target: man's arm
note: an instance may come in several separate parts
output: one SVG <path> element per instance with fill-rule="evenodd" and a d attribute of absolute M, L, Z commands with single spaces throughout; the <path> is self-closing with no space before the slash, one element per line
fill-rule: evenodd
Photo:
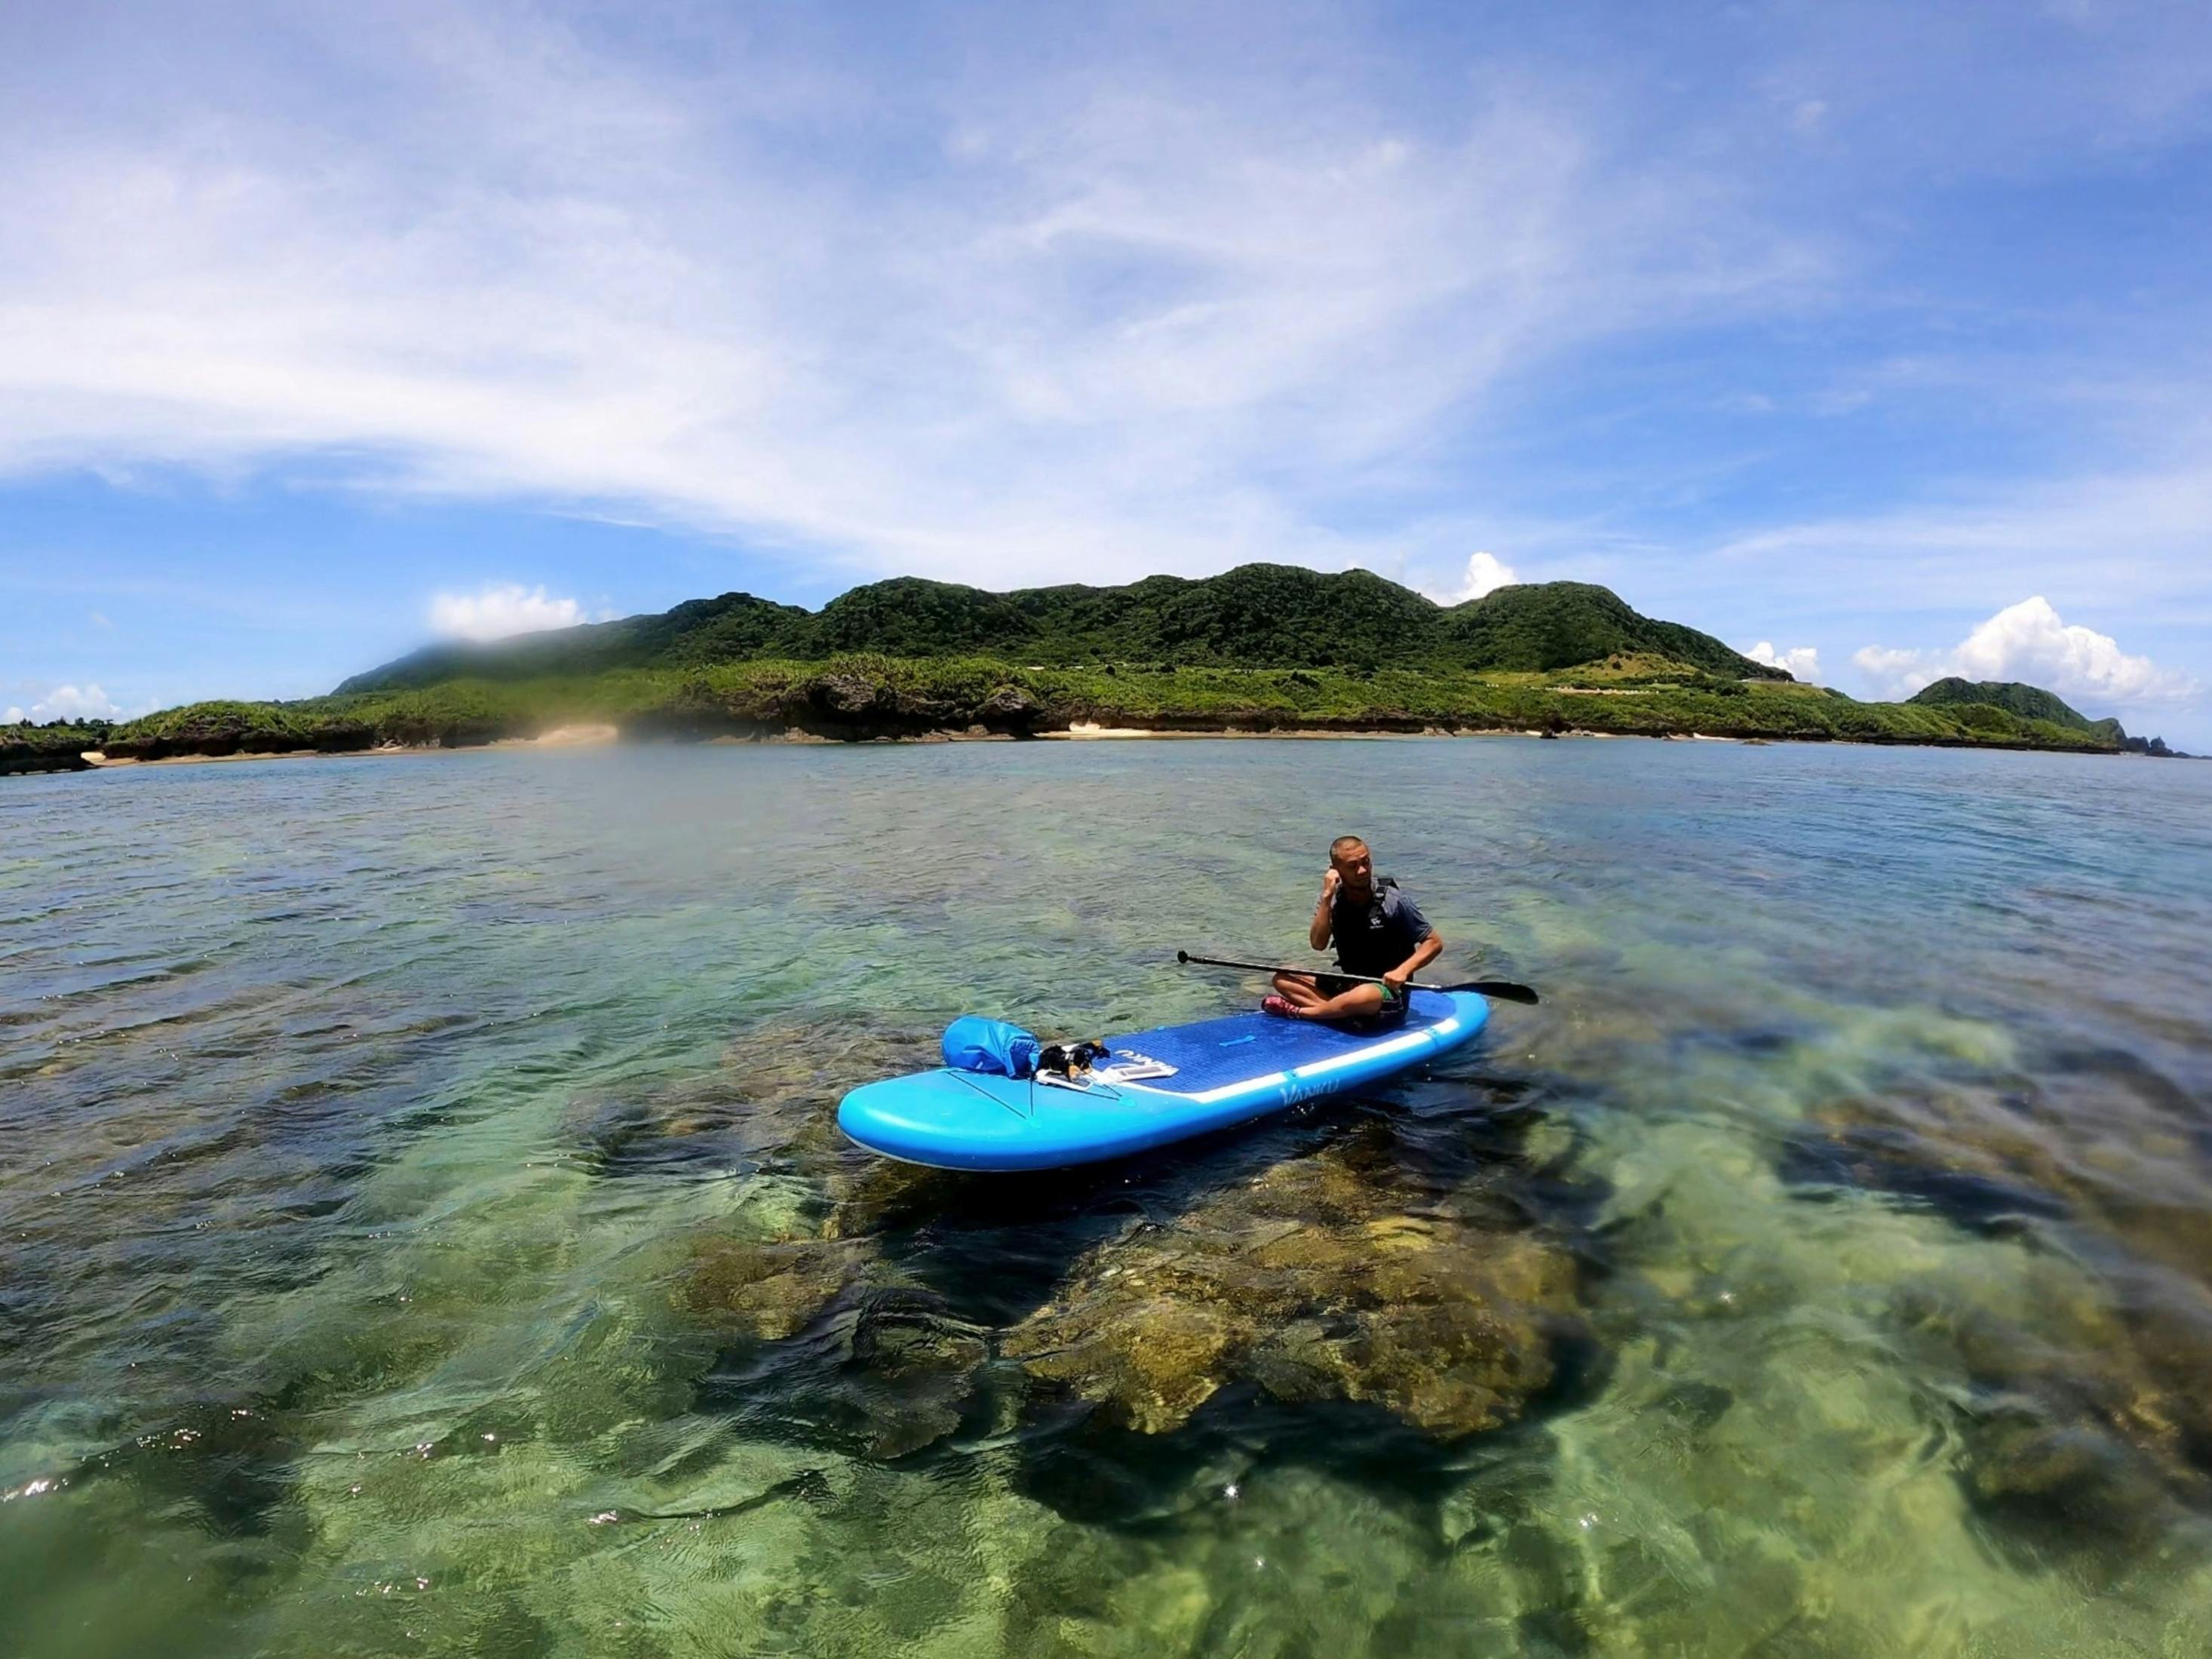
<path fill-rule="evenodd" d="M 1385 973 L 1382 977 L 1394 993 L 1402 995 L 1406 983 L 1443 952 L 1444 943 L 1441 935 L 1432 930 L 1418 943 L 1412 955 L 1397 967 Z"/>
<path fill-rule="evenodd" d="M 1325 873 L 1321 894 L 1310 925 L 1310 945 L 1316 951 L 1324 951 L 1329 944 L 1333 923 L 1332 902 L 1341 879 L 1333 866 Z"/>

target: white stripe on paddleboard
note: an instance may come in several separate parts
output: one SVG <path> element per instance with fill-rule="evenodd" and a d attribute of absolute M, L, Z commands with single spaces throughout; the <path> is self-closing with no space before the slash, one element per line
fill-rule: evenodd
<path fill-rule="evenodd" d="M 1320 1076 L 1353 1066 L 1376 1057 L 1382 1057 L 1425 1048 L 1431 1036 L 1443 1036 L 1457 1028 L 1458 1020 L 1455 1018 L 1383 1044 L 1293 1068 L 1292 1076 L 1303 1079 Z"/>
<path fill-rule="evenodd" d="M 1202 1104 L 1217 1103 L 1248 1091 L 1273 1088 L 1289 1081 L 1293 1074 L 1285 1071 L 1263 1077 L 1243 1081 L 1200 1094 L 1182 1097 Z"/>
<path fill-rule="evenodd" d="M 1202 1104 L 1218 1103 L 1246 1092 L 1273 1088 L 1291 1080 L 1305 1080 L 1356 1066 L 1370 1060 L 1428 1048 L 1430 1037 L 1446 1037 L 1459 1029 L 1461 1022 L 1455 1016 L 1389 1042 L 1256 1079 L 1246 1080 L 1182 1098 Z"/>

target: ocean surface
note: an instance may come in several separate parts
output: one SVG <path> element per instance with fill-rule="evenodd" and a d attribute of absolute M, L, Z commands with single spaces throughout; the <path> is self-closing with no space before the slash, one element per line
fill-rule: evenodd
<path fill-rule="evenodd" d="M 505 751 L 154 768 L 0 781 L 0 1650 L 20 1655 L 1238 1655 L 2190 1656 L 2212 1652 L 2212 765 L 2069 757 L 1672 742 L 1479 739 Z M 1176 949 L 1265 958 L 1297 953 L 1330 837 L 1357 830 L 1449 939 L 1440 975 L 1528 981 L 1543 1005 L 1497 1007 L 1486 1042 L 1434 1072 L 1141 1161 L 1054 1177 L 951 1177 L 882 1164 L 839 1141 L 834 1105 L 855 1084 L 928 1064 L 945 1021 L 975 1011 L 1076 1036 L 1226 1011 L 1257 981 L 1172 966 Z"/>

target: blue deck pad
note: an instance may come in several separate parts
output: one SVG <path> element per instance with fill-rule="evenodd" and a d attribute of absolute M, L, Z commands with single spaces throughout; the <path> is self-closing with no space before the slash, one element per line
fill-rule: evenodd
<path fill-rule="evenodd" d="M 1138 1054 L 1176 1067 L 1173 1076 L 1079 1087 L 939 1068 L 865 1085 L 847 1095 L 837 1111 L 840 1127 L 849 1138 L 871 1151 L 908 1162 L 954 1170 L 1012 1171 L 1053 1169 L 1129 1155 L 1249 1121 L 1298 1102 L 1378 1082 L 1473 1042 L 1487 1023 L 1488 1005 L 1479 994 L 1414 993 L 1405 1021 L 1364 1032 L 1256 1012 L 1106 1037 L 1116 1061 Z"/>
<path fill-rule="evenodd" d="M 1158 1028 L 1103 1039 L 1117 1060 L 1130 1052 L 1176 1067 L 1174 1076 L 1146 1080 L 1146 1086 L 1158 1091 L 1188 1096 L 1322 1060 L 1371 1050 L 1380 1041 L 1433 1028 L 1455 1015 L 1452 999 L 1437 994 L 1413 992 L 1403 1022 L 1362 1031 L 1255 1011 L 1195 1024 Z"/>

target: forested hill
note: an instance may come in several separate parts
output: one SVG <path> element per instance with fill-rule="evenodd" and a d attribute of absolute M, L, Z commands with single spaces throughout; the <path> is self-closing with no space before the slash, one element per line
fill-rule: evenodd
<path fill-rule="evenodd" d="M 1936 681 L 1912 696 L 1908 701 L 1927 707 L 1950 708 L 1979 704 L 1998 708 L 2026 719 L 2038 720 L 2119 741 L 2124 735 L 2118 720 L 2089 720 L 2050 690 L 2021 682 L 1972 682 L 1956 676 Z"/>
<path fill-rule="evenodd" d="M 320 753 L 616 736 L 635 741 L 965 739 L 1135 732 L 1486 732 L 1723 737 L 2166 754 L 2159 740 L 2128 738 L 2033 687 L 1939 684 L 1911 703 L 1865 703 L 1749 661 L 1706 634 L 1641 616 L 1603 587 L 1565 582 L 1513 586 L 1448 608 L 1373 575 L 1251 565 L 1204 581 L 1158 577 L 1118 588 L 1067 586 L 1000 593 L 908 579 L 858 587 L 813 612 L 738 593 L 687 604 L 665 613 L 525 636 L 491 646 L 434 647 L 348 682 L 337 695 L 289 703 L 206 702 L 112 724 L 0 727 L 0 774 L 75 769 L 193 757 Z"/>
<path fill-rule="evenodd" d="M 1728 678 L 1789 680 L 1788 673 L 1753 662 L 1706 633 L 1640 615 L 1606 587 L 1568 581 L 1511 586 L 1452 608 L 1364 570 L 1332 574 L 1256 563 L 1202 580 L 1157 575 L 1125 586 L 1064 586 L 1000 592 L 908 577 L 857 586 L 814 612 L 737 592 L 686 603 L 664 613 L 535 634 L 488 645 L 435 645 L 345 681 L 339 693 L 410 690 L 465 678 L 515 680 L 765 659 L 810 661 L 862 651 L 903 659 L 985 655 L 1006 662 L 1055 665 L 1123 663 L 1229 667 L 1553 671 L 1631 653 L 1661 656 Z"/>

